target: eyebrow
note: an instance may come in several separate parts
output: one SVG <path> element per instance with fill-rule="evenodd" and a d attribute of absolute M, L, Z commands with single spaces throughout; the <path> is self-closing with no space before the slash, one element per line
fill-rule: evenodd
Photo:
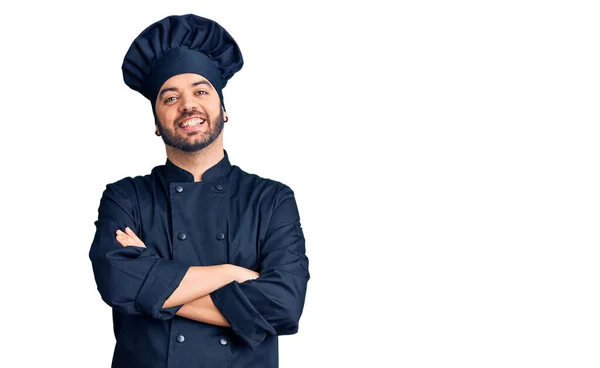
<path fill-rule="evenodd" d="M 166 88 L 161 90 L 159 94 L 159 98 L 163 99 L 162 98 L 165 93 L 172 91 L 177 91 L 177 88 L 171 87 L 170 88 Z M 206 85 L 210 87 L 211 85 L 208 81 L 204 80 L 201 80 L 192 84 L 192 87 L 195 87 L 199 85 Z"/>
<path fill-rule="evenodd" d="M 209 86 L 211 86 L 211 85 L 208 81 L 204 80 L 200 80 L 202 81 L 195 82 L 193 85 L 192 83 L 192 87 L 195 87 L 202 84 Z"/>

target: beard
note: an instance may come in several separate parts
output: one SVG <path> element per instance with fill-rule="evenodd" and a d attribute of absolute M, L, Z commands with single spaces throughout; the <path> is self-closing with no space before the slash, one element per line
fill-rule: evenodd
<path fill-rule="evenodd" d="M 192 136 L 179 136 L 164 128 L 158 119 L 156 119 L 157 127 L 162 139 L 165 144 L 179 150 L 187 152 L 196 152 L 205 148 L 214 142 L 222 132 L 224 125 L 224 115 L 222 109 L 219 114 L 215 119 L 211 120 L 207 118 L 204 123 L 209 125 L 206 133 L 197 133 Z M 185 115 L 176 120 L 179 121 L 186 117 Z"/>

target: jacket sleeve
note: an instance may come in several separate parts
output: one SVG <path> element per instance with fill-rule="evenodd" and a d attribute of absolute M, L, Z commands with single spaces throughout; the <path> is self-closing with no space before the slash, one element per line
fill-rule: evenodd
<path fill-rule="evenodd" d="M 94 222 L 96 230 L 89 254 L 98 291 L 105 302 L 117 311 L 126 314 L 145 314 L 157 319 L 171 319 L 181 306 L 162 308 L 163 304 L 178 286 L 189 267 L 175 261 L 164 259 L 151 250 L 146 248 L 132 246 L 124 247 L 120 245 L 116 239 L 116 229 L 124 230 L 127 225 L 141 238 L 138 223 L 135 219 L 131 198 L 134 194 L 127 194 L 125 190 L 116 183 L 108 184 L 102 195 L 98 211 L 98 219 Z"/>
<path fill-rule="evenodd" d="M 259 278 L 241 283 L 234 281 L 210 294 L 215 305 L 229 323 L 235 333 L 253 350 L 262 342 L 267 335 L 284 335 L 296 333 L 304 305 L 307 284 L 310 277 L 308 269 L 308 259 L 305 253 L 305 240 L 301 226 L 298 210 L 293 191 L 284 185 L 278 194 L 261 250 L 260 267 L 261 271 Z"/>

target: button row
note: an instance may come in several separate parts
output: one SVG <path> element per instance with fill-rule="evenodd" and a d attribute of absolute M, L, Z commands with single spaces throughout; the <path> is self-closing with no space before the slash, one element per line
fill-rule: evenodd
<path fill-rule="evenodd" d="M 180 185 L 177 185 L 175 188 L 175 190 L 179 193 L 183 192 L 184 188 Z M 218 183 L 215 187 L 216 190 L 218 191 L 222 191 L 224 189 L 223 185 L 219 184 Z"/>
<path fill-rule="evenodd" d="M 185 240 L 187 237 L 187 235 L 183 232 L 179 232 L 177 236 L 179 240 Z M 218 233 L 216 236 L 216 237 L 218 240 L 222 240 L 225 238 L 225 234 L 221 233 Z"/>
<path fill-rule="evenodd" d="M 219 343 L 224 346 L 228 344 L 228 340 L 226 338 L 222 337 L 219 339 Z M 185 337 L 183 335 L 179 335 L 176 337 L 176 341 L 180 343 L 182 343 L 185 341 Z"/>

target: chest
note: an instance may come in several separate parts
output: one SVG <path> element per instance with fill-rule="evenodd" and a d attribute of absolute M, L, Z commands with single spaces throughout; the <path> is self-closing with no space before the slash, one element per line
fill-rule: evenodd
<path fill-rule="evenodd" d="M 228 263 L 256 270 L 260 261 L 260 250 L 261 240 L 265 230 L 265 218 L 268 217 L 261 202 L 261 196 L 251 190 L 241 189 L 226 182 L 219 183 L 187 182 L 148 186 L 139 192 L 139 207 L 138 216 L 142 233 L 140 237 L 149 249 L 153 250 L 163 258 L 176 260 L 194 266 L 201 266 Z"/>

